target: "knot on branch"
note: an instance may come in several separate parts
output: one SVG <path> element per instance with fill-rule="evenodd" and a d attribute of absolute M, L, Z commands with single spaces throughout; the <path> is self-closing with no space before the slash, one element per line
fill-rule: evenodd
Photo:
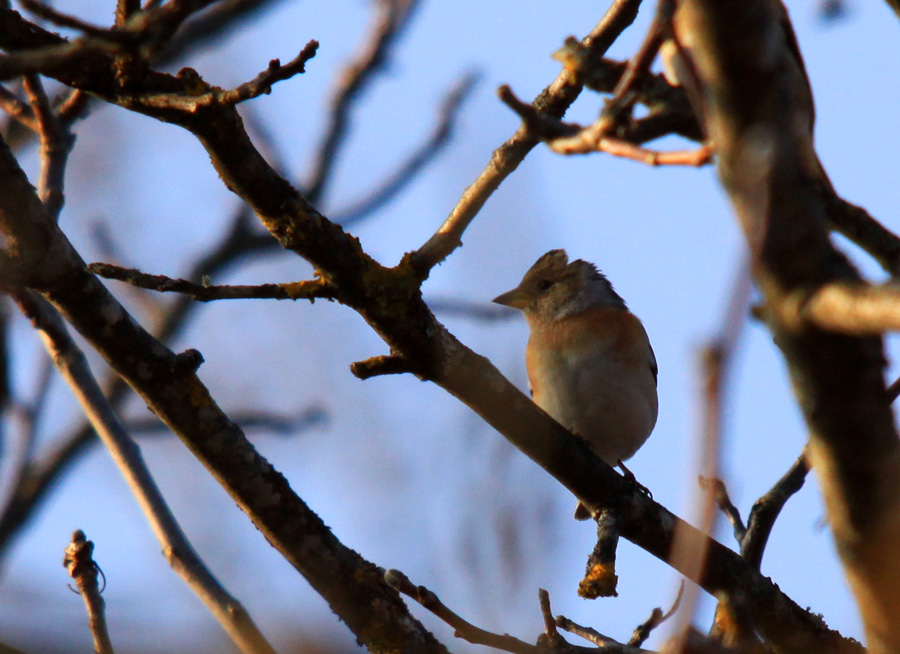
<path fill-rule="evenodd" d="M 404 357 L 399 355 L 381 355 L 363 361 L 355 362 L 350 366 L 352 374 L 362 380 L 365 380 L 376 376 L 394 374 L 414 373 L 415 370 L 411 363 Z"/>

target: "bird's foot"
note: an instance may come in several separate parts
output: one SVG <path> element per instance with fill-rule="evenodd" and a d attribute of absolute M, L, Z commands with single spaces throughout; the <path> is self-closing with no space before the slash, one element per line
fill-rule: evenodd
<path fill-rule="evenodd" d="M 633 488 L 645 494 L 652 500 L 653 498 L 652 492 L 649 489 L 638 482 L 634 474 L 624 464 L 621 460 L 617 460 L 617 466 L 623 471 L 623 475 L 627 482 L 633 486 Z"/>

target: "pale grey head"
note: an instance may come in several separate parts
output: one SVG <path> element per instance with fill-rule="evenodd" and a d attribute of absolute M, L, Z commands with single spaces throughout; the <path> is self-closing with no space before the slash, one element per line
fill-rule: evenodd
<path fill-rule="evenodd" d="M 568 261 L 566 250 L 556 249 L 541 256 L 524 276 L 518 287 L 495 298 L 494 302 L 522 310 L 530 317 L 540 320 L 552 320 L 578 314 L 591 307 L 604 306 L 626 310 L 626 303 L 615 291 L 608 279 L 591 263 L 582 260 Z"/>

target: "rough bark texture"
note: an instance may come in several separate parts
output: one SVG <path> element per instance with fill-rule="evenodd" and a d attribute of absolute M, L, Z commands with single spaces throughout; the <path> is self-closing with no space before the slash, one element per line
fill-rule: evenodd
<path fill-rule="evenodd" d="M 828 235 L 828 205 L 820 190 L 827 182 L 812 145 L 812 97 L 783 7 L 775 0 L 749 2 L 684 0 L 676 17 L 676 32 L 695 64 L 709 133 L 717 148 L 720 178 L 728 192 L 755 257 L 754 273 L 765 298 L 765 316 L 789 365 L 795 391 L 810 428 L 810 456 L 825 493 L 830 524 L 864 621 L 871 652 L 900 652 L 900 517 L 900 448 L 884 383 L 884 354 L 880 336 L 848 336 L 788 318 L 792 298 L 810 296 L 825 283 L 855 281 L 859 276 L 843 255 L 834 249 Z"/>

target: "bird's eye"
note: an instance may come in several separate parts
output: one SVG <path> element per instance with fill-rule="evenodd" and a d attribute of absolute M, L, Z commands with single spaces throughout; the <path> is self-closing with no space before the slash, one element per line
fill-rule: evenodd
<path fill-rule="evenodd" d="M 545 279 L 538 282 L 538 287 L 539 291 L 545 291 L 554 285 L 555 281 Z"/>

